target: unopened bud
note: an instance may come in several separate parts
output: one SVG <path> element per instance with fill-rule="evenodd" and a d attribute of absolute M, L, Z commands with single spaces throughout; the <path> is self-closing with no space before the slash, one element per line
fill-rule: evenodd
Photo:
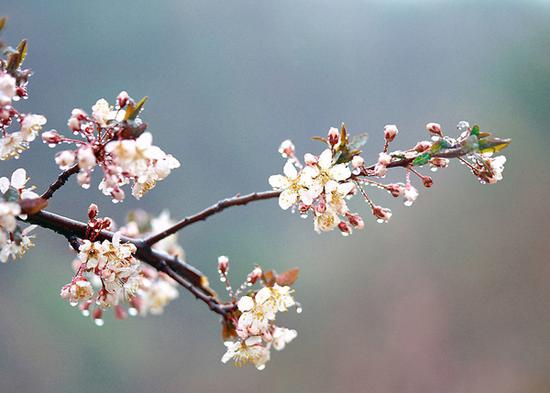
<path fill-rule="evenodd" d="M 328 135 L 328 141 L 331 146 L 334 146 L 338 144 L 339 142 L 339 132 L 337 128 L 333 127 L 332 126 L 329 130 Z"/>
<path fill-rule="evenodd" d="M 351 163 L 353 168 L 359 168 L 364 166 L 364 160 L 361 156 L 357 155 L 353 157 Z"/>
<path fill-rule="evenodd" d="M 352 230 L 351 226 L 345 222 L 343 221 L 341 221 L 338 225 L 339 230 L 340 230 L 342 235 L 344 236 L 348 236 L 351 234 Z"/>
<path fill-rule="evenodd" d="M 255 267 L 253 271 L 249 274 L 247 278 L 247 282 L 253 285 L 254 284 L 261 278 L 263 273 L 261 268 L 258 266 L 256 267 Z"/>
<path fill-rule="evenodd" d="M 426 176 L 422 178 L 423 184 L 426 188 L 428 188 L 432 187 L 433 183 L 433 179 L 430 176 Z"/>
<path fill-rule="evenodd" d="M 99 212 L 97 204 L 91 203 L 88 209 L 88 217 L 90 220 L 94 220 Z"/>
<path fill-rule="evenodd" d="M 282 156 L 284 158 L 294 157 L 295 153 L 295 147 L 291 140 L 287 139 L 282 142 L 280 146 L 278 151 Z"/>
<path fill-rule="evenodd" d="M 365 225 L 364 222 L 364 221 L 360 215 L 356 214 L 349 214 L 349 212 L 346 216 L 348 220 L 348 221 L 354 228 L 359 229 L 363 229 Z"/>
<path fill-rule="evenodd" d="M 125 91 L 121 91 L 117 97 L 117 101 L 119 108 L 124 108 L 127 104 L 129 102 L 130 98 L 127 92 Z"/>
<path fill-rule="evenodd" d="M 422 153 L 430 149 L 432 145 L 432 142 L 428 141 L 421 141 L 417 143 L 414 149 L 416 152 L 421 153 Z"/>
<path fill-rule="evenodd" d="M 384 127 L 384 131 L 385 139 L 387 143 L 391 143 L 395 138 L 398 133 L 398 130 L 396 125 L 387 125 Z"/>
<path fill-rule="evenodd" d="M 387 223 L 391 217 L 393 215 L 392 214 L 391 210 L 384 208 L 380 206 L 373 206 L 372 210 L 373 214 L 377 219 L 378 224 L 379 223 Z"/>
<path fill-rule="evenodd" d="M 431 134 L 433 135 L 442 136 L 442 134 L 441 125 L 437 123 L 428 123 L 426 126 L 427 131 Z"/>
<path fill-rule="evenodd" d="M 440 157 L 435 157 L 430 160 L 430 164 L 438 168 L 446 168 L 449 164 L 449 159 Z"/>
<path fill-rule="evenodd" d="M 229 260 L 227 256 L 221 256 L 219 257 L 218 258 L 218 268 L 219 272 L 223 274 L 227 273 L 229 266 Z"/>
<path fill-rule="evenodd" d="M 391 193 L 393 197 L 397 197 L 402 196 L 404 192 L 404 188 L 402 185 L 396 184 L 390 184 L 386 186 L 386 189 Z"/>
<path fill-rule="evenodd" d="M 59 133 L 55 130 L 52 130 L 42 133 L 42 139 L 44 143 L 53 144 L 57 144 L 61 142 L 62 138 Z"/>

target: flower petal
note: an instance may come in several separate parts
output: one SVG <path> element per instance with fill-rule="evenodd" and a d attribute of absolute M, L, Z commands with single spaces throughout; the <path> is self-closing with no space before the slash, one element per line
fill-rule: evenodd
<path fill-rule="evenodd" d="M 297 201 L 298 197 L 297 193 L 287 189 L 282 192 L 279 197 L 279 206 L 284 210 L 286 210 L 292 206 Z"/>
<path fill-rule="evenodd" d="M 322 169 L 326 170 L 330 168 L 332 164 L 332 153 L 330 149 L 326 149 L 320 155 L 318 164 Z"/>
<path fill-rule="evenodd" d="M 15 170 L 12 175 L 11 178 L 11 186 L 19 190 L 20 189 L 24 188 L 25 184 L 27 181 L 26 170 L 22 168 L 18 168 L 20 169 Z"/>
<path fill-rule="evenodd" d="M 298 174 L 297 170 L 294 165 L 290 160 L 288 160 L 285 165 L 283 169 L 283 172 L 285 176 L 292 180 L 297 178 Z"/>
<path fill-rule="evenodd" d="M 285 176 L 279 175 L 271 175 L 268 180 L 270 185 L 274 188 L 277 189 L 284 189 L 288 188 L 290 184 L 288 180 Z"/>
<path fill-rule="evenodd" d="M 329 171 L 330 177 L 338 181 L 342 181 L 347 179 L 351 176 L 351 172 L 349 168 L 348 168 L 346 164 L 340 164 L 333 166 Z"/>

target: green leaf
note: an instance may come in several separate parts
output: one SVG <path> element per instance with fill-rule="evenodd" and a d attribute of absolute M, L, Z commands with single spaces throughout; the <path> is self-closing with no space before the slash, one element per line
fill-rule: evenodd
<path fill-rule="evenodd" d="M 144 96 L 137 104 L 129 103 L 127 108 L 126 111 L 124 120 L 135 120 L 135 119 L 139 114 L 141 110 L 148 98 L 147 96 Z"/>
<path fill-rule="evenodd" d="M 28 48 L 27 41 L 26 39 L 23 39 L 19 44 L 17 48 L 17 52 L 19 53 L 19 62 L 17 66 L 18 67 L 20 67 L 24 61 L 26 57 Z"/>
<path fill-rule="evenodd" d="M 471 135 L 473 135 L 479 137 L 480 131 L 480 127 L 478 125 L 474 125 L 471 130 L 470 136 Z"/>
<path fill-rule="evenodd" d="M 496 153 L 508 147 L 511 143 L 511 139 L 507 138 L 490 137 L 486 137 L 479 140 L 479 153 Z"/>
<path fill-rule="evenodd" d="M 429 153 L 423 153 L 415 158 L 412 163 L 415 166 L 421 166 L 426 164 L 430 161 L 431 157 L 431 154 Z"/>

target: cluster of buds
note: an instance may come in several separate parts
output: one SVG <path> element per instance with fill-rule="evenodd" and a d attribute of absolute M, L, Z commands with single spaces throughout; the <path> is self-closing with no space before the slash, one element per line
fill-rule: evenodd
<path fill-rule="evenodd" d="M 21 206 L 21 201 L 27 206 L 33 205 L 25 202 L 31 202 L 39 196 L 32 191 L 34 187 L 26 188 L 28 178 L 25 170 L 21 168 L 14 171 L 9 180 L 6 176 L 0 179 L 0 261 L 4 263 L 10 258 L 15 259 L 22 256 L 33 245 L 31 232 L 37 227 L 33 225 L 22 227 L 18 224 L 17 218 L 25 219 L 26 215 Z"/>
<path fill-rule="evenodd" d="M 259 370 L 264 369 L 267 361 L 269 361 L 271 348 L 280 351 L 297 336 L 297 331 L 274 325 L 277 313 L 287 311 L 295 306 L 298 313 L 302 310 L 292 296 L 293 290 L 289 287 L 297 280 L 298 269 L 292 269 L 282 274 L 278 275 L 272 271 L 262 272 L 261 268 L 257 267 L 248 275 L 246 280 L 237 291 L 233 291 L 227 277 L 229 266 L 229 261 L 227 257 L 223 256 L 218 259 L 218 265 L 221 281 L 225 283 L 229 294 L 237 305 L 237 309 L 224 318 L 224 338 L 228 339 L 225 343 L 227 350 L 221 359 L 223 363 L 233 360 L 236 365 L 240 367 L 246 364 L 252 364 Z M 256 290 L 251 289 L 256 284 L 262 288 Z M 246 290 L 244 297 L 239 295 Z"/>
<path fill-rule="evenodd" d="M 68 127 L 75 135 L 79 135 L 81 139 L 64 137 L 54 130 L 42 134 L 42 140 L 51 147 L 64 143 L 75 144 L 77 149 L 62 151 L 56 154 L 55 162 L 64 171 L 77 164 L 79 169 L 77 179 L 82 188 L 89 188 L 91 181 L 91 174 L 97 166 L 102 170 L 103 176 L 99 189 L 106 195 L 110 196 L 115 203 L 121 201 L 126 197 L 122 187 L 132 182 L 132 195 L 138 199 L 155 186 L 157 182 L 166 178 L 172 170 L 180 166 L 179 160 L 152 144 L 152 134 L 145 131 L 147 126 L 138 116 L 147 98 L 145 98 L 136 103 L 126 92 L 121 92 L 116 99 L 116 103 L 113 107 L 104 99 L 99 99 L 92 108 L 92 116 L 80 109 L 74 109 L 68 121 Z"/>
<path fill-rule="evenodd" d="M 29 70 L 22 70 L 20 66 L 23 60 L 21 57 L 15 54 L 20 52 L 16 52 L 8 58 L 14 59 L 13 55 L 20 59 L 17 64 L 12 60 L 4 61 L 0 59 L 0 160 L 7 160 L 13 158 L 17 159 L 23 151 L 27 150 L 30 144 L 36 137 L 46 122 L 45 116 L 29 113 L 21 113 L 13 106 L 13 102 L 22 98 L 27 99 L 27 91 L 26 86 L 28 82 L 28 78 L 31 74 Z M 26 42 L 18 47 L 18 51 L 25 51 L 26 53 Z"/>

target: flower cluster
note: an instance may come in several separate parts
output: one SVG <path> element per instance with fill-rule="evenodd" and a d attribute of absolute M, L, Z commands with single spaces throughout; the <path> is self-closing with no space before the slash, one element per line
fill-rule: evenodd
<path fill-rule="evenodd" d="M 13 105 L 14 101 L 17 101 L 22 98 L 27 99 L 27 91 L 26 87 L 31 71 L 18 69 L 9 71 L 8 70 L 5 62 L 0 61 L 0 160 L 7 160 L 13 158 L 18 159 L 21 153 L 29 148 L 29 144 L 34 140 L 45 124 L 47 120 L 44 116 L 30 113 L 20 113 Z M 8 131 L 11 127 L 16 129 L 12 132 Z"/>
<path fill-rule="evenodd" d="M 32 191 L 33 187 L 26 188 L 26 184 L 29 180 L 25 170 L 21 168 L 14 171 L 9 180 L 7 177 L 0 178 L 0 261 L 4 263 L 10 258 L 15 259 L 22 256 L 28 249 L 34 245 L 32 241 L 33 236 L 30 233 L 37 227 L 33 225 L 22 228 L 18 223 L 17 218 L 25 219 L 25 215 L 21 208 L 19 202 L 23 200 L 33 199 L 39 196 Z"/>
<path fill-rule="evenodd" d="M 129 242 L 121 243 L 121 236 L 129 238 L 144 235 L 171 222 L 168 212 L 164 212 L 158 217 L 151 217 L 141 210 L 130 214 L 128 223 L 115 233 L 112 239 L 100 241 L 94 240 L 103 229 L 109 229 L 115 224 L 108 218 L 97 218 L 98 210 L 95 205 L 91 205 L 88 212 L 89 219 L 87 235 L 88 238 L 78 245 L 78 255 L 73 264 L 75 272 L 72 281 L 61 289 L 61 296 L 74 306 L 78 305 L 84 316 L 91 316 L 98 326 L 103 325 L 103 314 L 106 309 L 113 308 L 116 319 L 124 319 L 130 316 L 154 314 L 161 314 L 167 304 L 178 297 L 177 283 L 165 274 L 141 263 L 134 257 L 136 246 Z M 183 251 L 174 237 L 155 247 L 174 255 L 183 256 Z"/>
<path fill-rule="evenodd" d="M 238 367 L 251 363 L 259 370 L 265 369 L 266 361 L 270 361 L 270 349 L 281 350 L 297 336 L 297 331 L 274 325 L 277 312 L 284 312 L 293 307 L 297 307 L 297 312 L 301 312 L 301 309 L 292 296 L 293 290 L 289 287 L 297 279 L 297 269 L 293 269 L 280 275 L 276 275 L 271 271 L 263 273 L 260 267 L 256 267 L 248 276 L 246 281 L 235 293 L 228 282 L 227 273 L 230 264 L 226 256 L 221 256 L 218 261 L 218 267 L 222 281 L 226 283 L 226 288 L 237 305 L 237 310 L 226 318 L 224 322 L 224 336 L 228 338 L 235 337 L 234 341 L 229 340 L 224 343 L 227 349 L 221 360 L 225 363 L 232 359 Z M 261 289 L 255 291 L 250 289 L 255 284 L 262 284 Z M 237 299 L 243 290 L 247 290 L 247 294 Z"/>
<path fill-rule="evenodd" d="M 377 162 L 367 167 L 359 149 L 366 143 L 366 134 L 350 138 L 344 125 L 340 129 L 330 128 L 326 138 L 314 137 L 328 146 L 319 156 L 305 153 L 303 165 L 296 156 L 294 144 L 290 140 L 286 140 L 279 146 L 279 152 L 287 161 L 284 166 L 282 175 L 269 176 L 269 184 L 276 190 L 280 191 L 279 204 L 282 209 L 298 210 L 304 218 L 312 211 L 315 231 L 320 232 L 330 231 L 338 228 L 344 236 L 351 234 L 352 230 L 364 228 L 364 221 L 360 215 L 350 212 L 347 201 L 357 194 L 361 194 L 368 205 L 377 222 L 384 223 L 388 222 L 392 215 L 391 210 L 375 204 L 365 190 L 365 186 L 370 186 L 387 192 L 394 197 L 402 198 L 405 206 L 411 206 L 419 196 L 418 189 L 412 185 L 411 175 L 418 176 L 424 187 L 429 188 L 434 184 L 430 176 L 422 175 L 416 168 L 429 165 L 432 171 L 448 167 L 451 158 L 456 158 L 469 167 L 482 183 L 493 184 L 502 179 L 503 166 L 506 160 L 504 156 L 490 157 L 510 144 L 510 140 L 493 137 L 490 133 L 481 132 L 478 126 L 471 127 L 468 123 L 463 121 L 456 126 L 461 133 L 460 137 L 456 139 L 445 136 L 440 125 L 436 123 L 427 123 L 426 128 L 431 137 L 431 141 L 421 141 L 408 150 L 389 152 L 389 146 L 396 138 L 399 132 L 396 125 L 385 125 L 384 130 L 385 143 L 383 151 L 379 153 Z M 389 169 L 394 167 L 402 167 L 406 169 L 405 183 L 382 183 Z"/>
<path fill-rule="evenodd" d="M 304 166 L 297 158 L 294 151 L 294 145 L 288 140 L 282 143 L 279 150 L 287 161 L 283 169 L 283 175 L 273 175 L 269 177 L 269 184 L 276 190 L 280 190 L 279 203 L 280 207 L 285 210 L 291 208 L 299 210 L 301 215 L 306 216 L 312 211 L 314 218 L 314 229 L 318 232 L 330 231 L 338 227 L 344 235 L 350 234 L 353 228 L 360 229 L 364 227 L 363 219 L 358 215 L 350 212 L 346 200 L 352 197 L 356 192 L 356 186 L 351 179 L 352 173 L 347 162 L 338 162 L 337 150 L 336 146 L 339 144 L 339 136 L 336 129 L 331 128 L 328 137 L 329 148 L 325 149 L 318 157 L 308 153 L 304 157 Z"/>
<path fill-rule="evenodd" d="M 79 169 L 77 179 L 82 188 L 90 188 L 92 172 L 98 167 L 102 170 L 103 178 L 98 187 L 106 195 L 111 196 L 113 202 L 121 202 L 125 197 L 123 186 L 132 182 L 132 195 L 138 199 L 155 186 L 157 182 L 166 178 L 172 170 L 180 166 L 179 160 L 152 144 L 152 134 L 145 131 L 147 126 L 138 116 L 146 98 L 137 103 L 125 92 L 121 92 L 116 99 L 116 105 L 111 105 L 104 99 L 99 99 L 92 108 L 92 116 L 80 109 L 74 109 L 68 121 L 68 127 L 75 135 L 79 135 L 82 139 L 64 137 L 54 130 L 42 134 L 43 141 L 53 147 L 62 143 L 76 144 L 76 149 L 62 151 L 57 154 L 55 160 L 60 169 L 66 170 L 77 164 Z"/>
<path fill-rule="evenodd" d="M 98 241 L 84 240 L 79 248 L 78 259 L 80 263 L 74 276 L 70 283 L 61 288 L 61 297 L 67 300 L 74 306 L 81 304 L 81 309 L 89 313 L 91 305 L 95 303 L 96 307 L 92 314 L 95 323 L 99 325 L 103 324 L 102 314 L 104 309 L 119 305 L 122 300 L 130 300 L 138 290 L 140 275 L 140 262 L 133 255 L 137 248 L 131 243 L 121 243 L 121 232 L 116 232 L 111 240 Z M 94 286 L 100 288 L 95 291 Z"/>

